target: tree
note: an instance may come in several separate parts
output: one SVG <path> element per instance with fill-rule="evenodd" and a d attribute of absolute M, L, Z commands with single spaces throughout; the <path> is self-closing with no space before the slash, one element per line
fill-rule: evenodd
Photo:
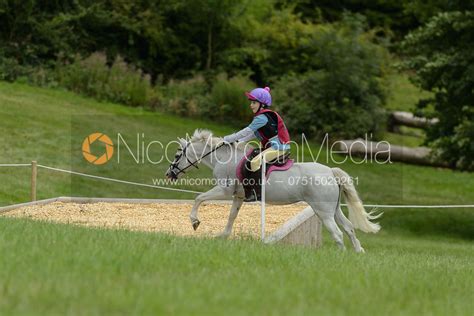
<path fill-rule="evenodd" d="M 386 70 L 386 54 L 383 48 L 371 42 L 364 30 L 365 25 L 359 16 L 346 16 L 341 23 L 326 26 L 318 31 L 307 45 L 307 52 L 308 58 L 305 62 L 308 71 L 302 74 L 296 74 L 285 76 L 279 81 L 274 90 L 275 105 L 281 109 L 285 116 L 285 120 L 289 129 L 296 132 L 302 132 L 309 136 L 323 137 L 328 132 L 331 139 L 364 137 L 365 133 L 377 133 L 384 124 L 382 109 L 385 102 L 386 94 L 384 87 L 384 77 Z"/>
<path fill-rule="evenodd" d="M 365 16 L 369 27 L 378 30 L 379 34 L 399 41 L 409 31 L 420 25 L 412 11 L 406 10 L 406 3 L 412 0 L 392 1 L 394 0 L 296 0 L 279 0 L 280 3 L 288 3 L 294 5 L 294 12 L 301 15 L 302 19 L 317 22 L 336 22 L 341 20 L 346 13 L 360 14 Z"/>
<path fill-rule="evenodd" d="M 434 106 L 435 115 L 440 119 L 439 123 L 430 128 L 428 132 L 427 143 L 433 147 L 437 158 L 447 161 L 451 166 L 470 170 L 474 169 L 473 159 L 474 155 L 474 11 L 454 11 L 440 13 L 430 19 L 424 26 L 408 35 L 405 39 L 402 46 L 403 51 L 407 56 L 407 61 L 403 64 L 406 68 L 415 72 L 414 82 L 423 89 L 433 92 L 434 96 L 420 101 L 417 108 L 422 112 L 430 105 Z"/>
<path fill-rule="evenodd" d="M 6 79 L 13 80 L 18 75 L 15 71 L 15 67 L 21 67 L 21 65 L 30 65 L 37 66 L 42 64 L 47 60 L 56 59 L 58 51 L 67 49 L 69 41 L 64 39 L 67 36 L 75 37 L 76 35 L 70 32 L 66 25 L 59 23 L 60 18 L 59 13 L 73 9 L 75 5 L 73 0 L 56 2 L 52 1 L 43 3 L 36 0 L 0 0 L 0 76 Z"/>

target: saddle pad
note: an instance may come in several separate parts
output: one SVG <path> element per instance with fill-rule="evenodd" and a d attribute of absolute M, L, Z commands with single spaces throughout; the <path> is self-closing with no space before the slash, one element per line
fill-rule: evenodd
<path fill-rule="evenodd" d="M 267 180 L 272 171 L 285 171 L 289 169 L 293 166 L 294 162 L 294 160 L 293 159 L 290 159 L 283 165 L 278 166 L 274 165 L 270 165 L 268 168 L 267 166 L 266 175 Z M 253 151 L 253 149 L 250 149 L 240 161 L 237 166 L 236 171 L 236 175 L 240 182 L 243 182 L 243 178 L 242 169 L 243 166 L 246 162 L 249 156 Z"/>
<path fill-rule="evenodd" d="M 272 165 L 266 169 L 266 178 L 268 179 L 269 176 L 271 172 L 276 171 L 285 171 L 289 169 L 293 166 L 294 162 L 294 160 L 292 159 L 288 159 L 284 165 L 276 166 L 278 165 Z"/>

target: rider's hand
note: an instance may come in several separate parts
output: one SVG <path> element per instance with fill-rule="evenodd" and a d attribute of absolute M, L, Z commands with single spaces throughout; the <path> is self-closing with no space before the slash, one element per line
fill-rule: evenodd
<path fill-rule="evenodd" d="M 223 139 L 223 143 L 227 145 L 232 143 L 230 139 L 229 139 L 230 137 L 229 136 L 225 136 Z"/>

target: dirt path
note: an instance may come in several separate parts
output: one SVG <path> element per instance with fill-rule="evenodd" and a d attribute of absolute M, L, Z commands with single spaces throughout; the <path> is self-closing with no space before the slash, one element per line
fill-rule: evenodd
<path fill-rule="evenodd" d="M 225 226 L 229 214 L 230 204 L 208 204 L 200 206 L 199 213 L 201 224 L 197 231 L 193 230 L 188 217 L 193 204 L 148 204 L 102 203 L 81 204 L 75 203 L 54 202 L 44 205 L 24 207 L 10 211 L 2 215 L 9 217 L 24 217 L 39 220 L 107 228 L 118 228 L 142 231 L 158 231 L 172 233 L 177 235 L 198 236 L 213 236 L 222 231 Z M 234 225 L 233 236 L 260 236 L 260 204 L 246 204 L 241 209 Z M 305 205 L 299 204 L 284 206 L 267 206 L 266 219 L 266 232 L 270 233 L 274 231 L 286 221 L 304 209 Z"/>

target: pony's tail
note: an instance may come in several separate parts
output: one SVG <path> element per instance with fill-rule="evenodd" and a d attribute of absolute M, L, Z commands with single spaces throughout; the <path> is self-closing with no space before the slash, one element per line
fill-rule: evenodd
<path fill-rule="evenodd" d="M 341 187 L 346 201 L 348 206 L 349 212 L 349 221 L 353 224 L 355 228 L 359 229 L 364 232 L 369 233 L 376 233 L 380 230 L 381 226 L 377 223 L 373 223 L 370 221 L 380 217 L 382 213 L 378 214 L 374 214 L 374 210 L 368 213 L 366 211 L 349 176 L 346 172 L 339 168 L 332 168 L 333 173 Z"/>

